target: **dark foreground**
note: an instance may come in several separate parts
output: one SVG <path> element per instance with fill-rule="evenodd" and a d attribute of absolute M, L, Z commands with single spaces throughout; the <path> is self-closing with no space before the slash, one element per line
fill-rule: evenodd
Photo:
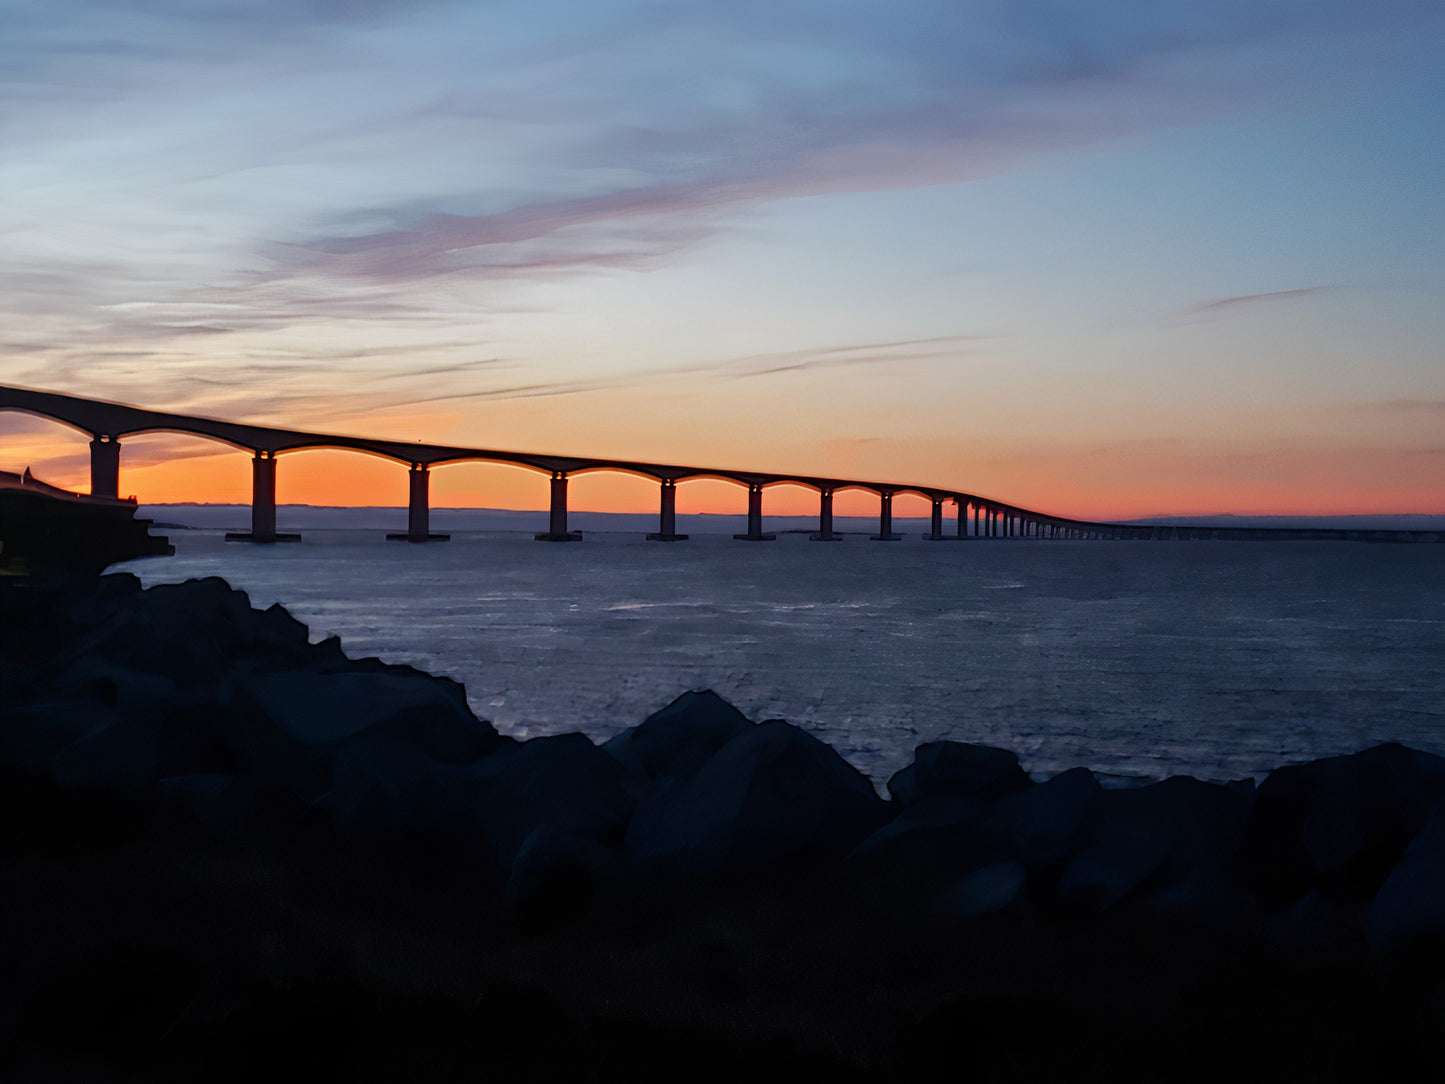
<path fill-rule="evenodd" d="M 1445 760 L 1395 745 L 1276 771 L 1258 787 L 1183 779 L 1107 792 L 1082 768 L 1033 784 L 1008 752 L 955 743 L 925 745 L 891 782 L 888 802 L 830 748 L 779 720 L 755 724 L 711 694 L 688 694 L 600 749 L 578 734 L 515 743 L 473 717 L 456 683 L 316 645 L 279 606 L 260 613 L 218 579 L 141 590 L 131 576 L 0 587 L 0 1077 L 16 1080 L 251 1080 L 283 1070 L 349 1080 L 735 1080 L 782 1073 L 803 1080 L 1421 1080 L 1445 1071 Z"/>

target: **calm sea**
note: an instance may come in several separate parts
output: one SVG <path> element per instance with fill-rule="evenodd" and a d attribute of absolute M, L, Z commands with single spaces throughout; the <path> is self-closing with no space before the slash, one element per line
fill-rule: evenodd
<path fill-rule="evenodd" d="M 905 764 L 917 743 L 945 738 L 1010 747 L 1037 778 L 1080 764 L 1123 781 L 1185 773 L 1211 779 L 1259 776 L 1276 766 L 1395 740 L 1445 755 L 1445 546 L 1344 543 L 921 541 L 874 543 L 861 533 L 828 545 L 784 532 L 775 543 L 736 543 L 728 533 L 698 533 L 685 543 L 650 543 L 638 532 L 591 532 L 581 544 L 539 544 L 524 530 L 458 530 L 450 542 L 417 547 L 385 541 L 380 530 L 292 523 L 305 531 L 304 542 L 263 547 L 225 543 L 218 529 L 169 530 L 177 555 L 122 564 L 148 585 L 216 574 L 248 592 L 257 606 L 280 602 L 310 627 L 314 639 L 337 634 L 348 654 L 409 664 L 463 681 L 475 712 L 518 738 L 578 729 L 599 741 L 635 723 L 685 690 L 712 688 L 755 719 L 784 718 L 813 732 L 879 782 Z"/>

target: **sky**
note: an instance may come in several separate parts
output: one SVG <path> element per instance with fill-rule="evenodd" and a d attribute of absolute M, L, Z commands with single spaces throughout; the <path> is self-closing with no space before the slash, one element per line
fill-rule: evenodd
<path fill-rule="evenodd" d="M 0 382 L 260 424 L 406 440 L 941 486 L 1077 518 L 1445 512 L 1445 3 L 1394 0 L 1199 2 L 547 0 L 6 0 L 0 7 Z M 248 455 L 198 439 L 156 434 L 124 440 L 120 489 L 148 502 L 249 500 Z M 353 454 L 313 450 L 281 457 L 277 498 L 315 504 L 403 504 L 405 467 Z M 45 419 L 0 412 L 0 467 L 86 489 L 89 437 Z M 545 507 L 545 475 L 467 463 L 433 471 L 434 506 Z M 655 483 L 602 473 L 572 481 L 573 508 L 655 510 Z M 739 511 L 746 491 L 713 481 L 679 486 L 678 511 Z M 813 511 L 817 495 L 792 486 L 767 493 L 767 511 Z M 876 496 L 840 494 L 838 513 L 876 510 Z"/>

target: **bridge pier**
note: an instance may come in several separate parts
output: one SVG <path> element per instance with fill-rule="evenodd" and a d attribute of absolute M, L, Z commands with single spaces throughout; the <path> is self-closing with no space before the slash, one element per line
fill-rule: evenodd
<path fill-rule="evenodd" d="M 118 476 L 121 445 L 115 438 L 105 434 L 95 434 L 90 444 L 91 495 L 101 497 L 118 498 Z"/>
<path fill-rule="evenodd" d="M 775 533 L 763 533 L 762 528 L 762 507 L 763 485 L 759 483 L 750 483 L 748 497 L 748 525 L 746 533 L 734 534 L 734 539 L 752 541 L 766 541 L 775 539 Z"/>
<path fill-rule="evenodd" d="M 943 533 L 943 498 L 931 498 L 930 530 L 928 534 L 924 536 L 924 540 L 935 541 L 943 541 L 948 540 L 948 536 Z"/>
<path fill-rule="evenodd" d="M 957 529 L 956 534 L 958 539 L 965 541 L 968 537 L 968 509 L 969 501 L 963 498 L 956 498 L 957 512 Z"/>
<path fill-rule="evenodd" d="M 429 470 L 427 464 L 413 463 L 408 473 L 409 481 L 408 530 L 404 533 L 387 533 L 387 539 L 415 543 L 450 540 L 450 534 L 429 534 Z"/>
<path fill-rule="evenodd" d="M 880 496 L 880 504 L 879 533 L 874 536 L 870 536 L 871 540 L 900 540 L 901 536 L 892 533 L 892 503 L 893 493 L 884 491 Z"/>
<path fill-rule="evenodd" d="M 820 496 L 819 530 L 809 536 L 811 540 L 831 541 L 841 540 L 841 536 L 833 532 L 833 501 L 834 491 L 830 489 L 821 489 Z"/>
<path fill-rule="evenodd" d="M 660 517 L 659 531 L 648 533 L 645 538 L 656 541 L 674 541 L 687 540 L 689 535 L 676 533 L 675 514 L 676 485 L 673 479 L 665 478 L 661 480 Z"/>
<path fill-rule="evenodd" d="M 534 535 L 535 540 L 557 542 L 582 540 L 582 532 L 569 532 L 567 528 L 567 473 L 554 470 L 551 475 L 550 486 L 550 504 L 549 531 Z"/>
<path fill-rule="evenodd" d="M 292 533 L 281 534 L 276 532 L 276 462 L 275 453 L 267 450 L 255 450 L 253 458 L 253 492 L 251 512 L 251 532 L 230 532 L 225 535 L 225 541 L 242 541 L 258 543 L 291 542 L 301 540 L 301 535 Z"/>

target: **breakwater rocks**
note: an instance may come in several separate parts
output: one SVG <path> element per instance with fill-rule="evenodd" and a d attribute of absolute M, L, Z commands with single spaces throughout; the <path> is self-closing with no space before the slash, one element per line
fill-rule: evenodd
<path fill-rule="evenodd" d="M 780 719 L 754 723 L 711 692 L 690 692 L 600 747 L 578 733 L 516 742 L 472 715 L 458 683 L 372 659 L 352 660 L 275 606 L 261 612 L 218 578 L 142 590 L 133 576 L 108 576 L 0 589 L 0 853 L 7 878 L 0 1068 L 11 1079 L 243 1079 L 290 1064 L 349 1078 L 475 1079 L 480 1071 L 532 1079 L 733 1079 L 767 1070 L 827 1079 L 1418 1079 L 1445 1028 L 1445 760 L 1394 744 L 1278 770 L 1264 780 L 1214 784 L 1183 777 L 1112 791 L 1082 767 L 1034 782 L 1009 751 L 953 742 L 925 744 L 889 782 L 887 799 L 828 746 Z"/>

